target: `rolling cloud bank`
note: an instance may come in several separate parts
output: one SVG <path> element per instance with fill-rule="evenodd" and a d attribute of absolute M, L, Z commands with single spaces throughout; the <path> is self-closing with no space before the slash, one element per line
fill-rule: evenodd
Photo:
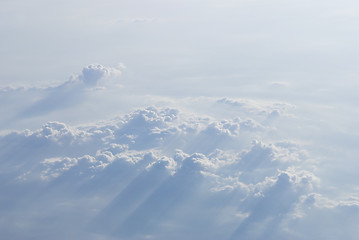
<path fill-rule="evenodd" d="M 354 239 L 359 234 L 357 226 L 359 219 L 359 198 L 354 189 L 347 187 L 337 196 L 331 191 L 323 162 L 326 156 L 322 154 L 320 159 L 312 148 L 321 149 L 321 145 L 314 146 L 303 137 L 317 127 L 313 121 L 307 119 L 294 104 L 281 101 L 269 101 L 249 98 L 209 97 L 177 98 L 153 96 L 131 96 L 119 87 L 115 90 L 128 100 L 136 98 L 135 108 L 116 112 L 121 106 L 110 108 L 106 96 L 115 99 L 111 87 L 106 88 L 106 82 L 121 75 L 121 70 L 100 65 L 89 65 L 83 69 L 82 73 L 57 86 L 42 88 L 3 88 L 0 93 L 3 100 L 12 101 L 13 110 L 3 120 L 3 132 L 0 138 L 0 206 L 1 210 L 0 223 L 1 238 L 8 239 L 244 239 Z M 59 121 L 47 121 L 65 113 L 69 115 L 77 111 L 91 111 L 86 102 L 99 102 L 93 118 L 88 119 L 85 113 L 76 124 Z M 21 129 L 26 121 L 45 122 L 42 127 L 32 127 L 30 131 Z M 99 111 L 102 107 L 106 108 L 111 114 Z M 296 126 L 302 126 L 305 130 L 298 130 Z M 100 116 L 113 115 L 107 119 Z M 8 108 L 3 106 L 2 113 Z"/>

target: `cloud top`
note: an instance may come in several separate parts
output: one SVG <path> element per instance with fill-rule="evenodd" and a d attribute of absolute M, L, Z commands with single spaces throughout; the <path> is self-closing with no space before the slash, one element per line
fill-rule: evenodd
<path fill-rule="evenodd" d="M 289 239 L 302 234 L 299 239 L 308 239 L 311 235 L 310 231 L 303 235 L 302 228 L 313 228 L 309 223 L 318 217 L 313 212 L 332 217 L 344 217 L 349 207 L 353 213 L 358 211 L 357 200 L 336 200 L 327 198 L 316 192 L 320 187 L 318 177 L 303 164 L 307 160 L 298 144 L 279 142 L 267 142 L 258 138 L 257 132 L 265 136 L 265 129 L 243 128 L 248 122 L 238 118 L 218 120 L 172 108 L 149 107 L 97 124 L 75 127 L 59 122 L 49 122 L 40 129 L 33 131 L 13 132 L 0 136 L 0 163 L 2 183 L 0 187 L 4 197 L 0 198 L 1 208 L 11 205 L 4 213 L 0 219 L 4 219 L 14 215 L 19 209 L 25 209 L 21 216 L 32 217 L 36 211 L 39 215 L 30 222 L 26 218 L 14 219 L 19 223 L 28 225 L 28 229 L 21 229 L 14 223 L 0 224 L 0 228 L 10 239 L 20 232 L 27 236 L 33 234 L 33 229 L 57 234 L 57 239 L 62 239 L 71 232 L 75 232 L 79 239 L 95 239 L 97 235 L 107 239 L 115 238 L 143 239 L 149 236 L 158 239 L 167 239 L 171 236 L 175 239 L 236 239 L 240 238 L 261 239 Z M 42 218 L 55 218 L 60 220 L 43 227 Z M 94 78 L 108 73 L 101 68 L 95 68 Z M 243 145 L 243 139 L 252 137 L 253 142 Z M 68 227 L 66 231 L 59 231 L 59 225 Z M 79 217 L 74 220 L 74 211 Z M 321 236 L 317 231 L 312 236 Z M 353 233 L 353 226 L 347 229 Z M 26 204 L 19 199 L 27 199 Z"/>
<path fill-rule="evenodd" d="M 91 87 L 96 86 L 99 82 L 102 79 L 109 78 L 107 77 L 114 76 L 120 76 L 122 72 L 118 69 L 110 67 L 105 67 L 99 64 L 91 64 L 83 68 L 81 75 L 79 75 L 79 79 L 83 81 L 86 86 Z"/>

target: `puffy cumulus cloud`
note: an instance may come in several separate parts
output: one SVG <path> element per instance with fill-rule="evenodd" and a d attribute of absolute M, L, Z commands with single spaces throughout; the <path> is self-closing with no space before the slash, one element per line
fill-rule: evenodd
<path fill-rule="evenodd" d="M 48 139 L 53 142 L 57 142 L 59 144 L 71 144 L 78 140 L 81 141 L 86 141 L 86 137 L 87 133 L 85 131 L 70 127 L 63 123 L 57 122 L 48 122 L 43 126 L 41 130 L 34 133 L 37 137 L 42 138 Z"/>
<path fill-rule="evenodd" d="M 268 168 L 271 166 L 277 166 L 280 164 L 293 164 L 293 162 L 300 161 L 304 159 L 305 155 L 300 149 L 291 145 L 283 145 L 283 143 L 279 142 L 275 144 L 269 143 L 268 144 L 258 140 L 254 140 L 250 149 L 243 152 L 242 160 L 240 163 L 243 169 L 244 168 L 248 171 L 264 168 Z"/>
<path fill-rule="evenodd" d="M 267 180 L 262 183 L 264 185 L 262 190 L 251 198 L 247 198 L 244 200 L 245 210 L 251 209 L 251 210 L 247 218 L 242 221 L 239 226 L 233 233 L 229 239 L 285 239 L 282 230 L 282 224 L 285 220 L 288 214 L 294 209 L 302 194 L 306 192 L 302 185 L 305 181 L 307 184 L 308 176 L 305 174 L 297 174 L 286 172 L 281 172 L 275 177 Z"/>
<path fill-rule="evenodd" d="M 60 122 L 49 122 L 36 131 L 10 132 L 0 136 L 0 172 L 1 186 L 0 208 L 3 214 L 0 218 L 0 229 L 3 237 L 14 239 L 49 237 L 55 235 L 52 239 L 63 239 L 73 235 L 77 239 L 143 239 L 151 237 L 157 239 L 306 239 L 324 236 L 318 231 L 303 235 L 303 231 L 314 228 L 308 222 L 318 221 L 319 216 L 329 217 L 327 225 L 333 224 L 336 218 L 342 219 L 345 215 L 357 220 L 358 215 L 356 198 L 344 201 L 330 199 L 319 194 L 319 178 L 304 165 L 307 159 L 300 146 L 290 142 L 267 141 L 247 133 L 252 132 L 242 126 L 248 123 L 238 117 L 220 120 L 171 108 L 148 107 L 100 123 L 74 127 Z M 347 228 L 349 237 L 356 233 L 352 224 Z M 249 136 L 254 141 L 248 142 Z"/>
<path fill-rule="evenodd" d="M 104 88 L 108 85 L 114 85 L 112 80 L 117 80 L 121 75 L 121 71 L 122 65 L 118 68 L 108 67 L 98 64 L 91 64 L 83 68 L 81 74 L 71 76 L 69 80 L 59 84 L 55 85 L 39 87 L 21 87 L 17 88 L 11 87 L 4 87 L 0 89 L 0 99 L 9 103 L 12 108 L 17 109 L 15 116 L 6 116 L 9 118 L 6 123 L 16 121 L 23 119 L 31 118 L 49 114 L 55 111 L 72 107 L 80 103 L 88 97 L 88 93 L 98 88 Z M 5 107 L 4 105 L 0 110 L 4 112 L 12 112 L 11 107 Z"/>
<path fill-rule="evenodd" d="M 113 76 L 111 77 L 116 77 L 121 75 L 121 71 L 118 69 L 110 67 L 106 67 L 99 64 L 91 64 L 82 69 L 82 74 L 77 77 L 84 82 L 86 86 L 92 87 L 93 86 L 97 85 L 100 80 L 106 78 Z"/>
<path fill-rule="evenodd" d="M 83 68 L 81 74 L 76 75 L 72 75 L 69 80 L 57 86 L 49 87 L 48 90 L 60 91 L 64 91 L 73 88 L 78 90 L 85 87 L 88 88 L 92 88 L 97 86 L 105 82 L 103 81 L 108 80 L 111 78 L 116 78 L 120 77 L 122 73 L 119 68 L 109 67 L 104 66 L 100 64 L 90 64 Z M 124 64 L 120 64 L 120 68 L 124 68 Z"/>
<path fill-rule="evenodd" d="M 240 124 L 240 120 L 238 119 L 234 119 L 233 121 L 229 121 L 225 120 L 218 122 L 211 123 L 203 132 L 205 134 L 213 135 L 218 136 L 224 135 L 225 136 L 234 136 L 239 134 Z"/>

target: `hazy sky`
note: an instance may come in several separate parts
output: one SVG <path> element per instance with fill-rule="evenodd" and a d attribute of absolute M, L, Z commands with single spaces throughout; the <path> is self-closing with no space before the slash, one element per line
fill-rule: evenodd
<path fill-rule="evenodd" d="M 310 239 L 356 239 L 359 233 L 356 224 L 359 219 L 359 191 L 357 171 L 359 167 L 358 78 L 359 3 L 351 0 L 307 1 L 222 0 L 112 1 L 0 0 L 0 209 L 0 239 L 81 239 L 100 240 L 123 239 Z"/>
<path fill-rule="evenodd" d="M 228 84 L 239 84 L 251 82 L 282 81 L 311 83 L 315 87 L 353 81 L 358 76 L 357 63 L 357 48 L 358 36 L 357 32 L 359 4 L 353 1 L 178 1 L 9 1 L 1 1 L 1 78 L 3 83 L 12 84 L 46 83 L 50 81 L 61 81 L 91 62 L 114 66 L 121 62 L 126 63 L 132 83 L 156 85 L 172 82 L 182 86 L 187 78 L 196 78 L 198 82 L 218 83 L 223 79 Z"/>

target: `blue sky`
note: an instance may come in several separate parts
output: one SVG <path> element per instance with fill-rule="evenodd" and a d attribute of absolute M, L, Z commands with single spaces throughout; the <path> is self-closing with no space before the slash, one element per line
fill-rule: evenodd
<path fill-rule="evenodd" d="M 0 113 L 0 197 L 0 237 L 6 239 L 241 239 L 355 239 L 358 234 L 355 222 L 359 219 L 359 198 L 357 182 L 359 129 L 356 121 L 359 115 L 357 91 L 358 83 L 358 38 L 359 4 L 354 1 L 229 1 L 205 0 L 163 1 L 44 1 L 2 0 L 0 4 Z"/>

